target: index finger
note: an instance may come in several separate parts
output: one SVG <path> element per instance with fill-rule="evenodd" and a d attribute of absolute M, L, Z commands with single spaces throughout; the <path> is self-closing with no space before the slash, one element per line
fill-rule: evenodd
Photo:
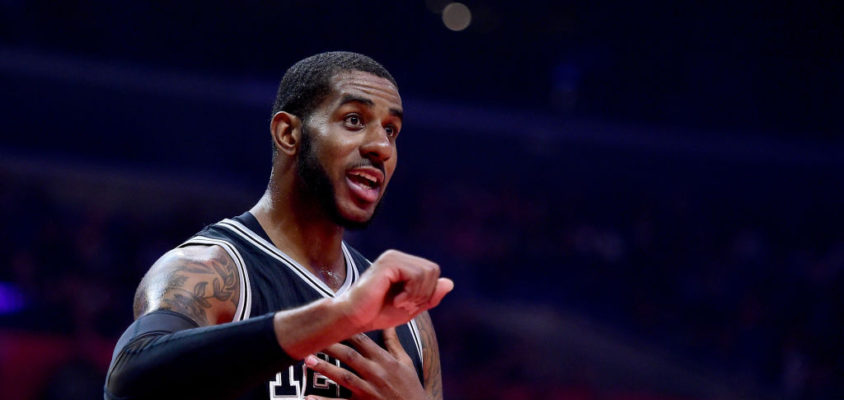
<path fill-rule="evenodd" d="M 375 391 L 369 383 L 351 371 L 320 359 L 312 355 L 308 355 L 304 360 L 307 367 L 319 373 L 351 391 L 357 395 L 363 395 L 371 397 Z"/>

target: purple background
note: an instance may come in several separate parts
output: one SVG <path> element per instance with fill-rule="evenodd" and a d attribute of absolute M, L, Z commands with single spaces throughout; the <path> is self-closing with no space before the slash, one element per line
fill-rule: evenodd
<path fill-rule="evenodd" d="M 347 237 L 371 258 L 391 247 L 436 260 L 458 287 L 433 314 L 440 340 L 447 399 L 697 399 L 756 398 L 827 399 L 844 397 L 844 214 L 844 118 L 844 19 L 841 4 L 806 2 L 611 2 L 467 1 L 474 18 L 465 32 L 447 31 L 439 13 L 445 2 L 207 1 L 200 3 L 0 0 L 0 133 L 0 386 L 8 399 L 98 399 L 114 341 L 131 321 L 132 294 L 143 273 L 159 256 L 207 224 L 242 212 L 256 201 L 265 187 L 270 165 L 269 114 L 278 80 L 292 62 L 319 51 L 343 49 L 366 53 L 381 62 L 398 78 L 407 117 L 399 145 L 401 161 L 380 215 L 370 229 Z"/>

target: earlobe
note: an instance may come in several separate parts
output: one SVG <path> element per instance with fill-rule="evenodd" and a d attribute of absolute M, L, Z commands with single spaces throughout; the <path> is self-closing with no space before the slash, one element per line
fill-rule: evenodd
<path fill-rule="evenodd" d="M 301 120 L 294 115 L 281 110 L 273 116 L 271 123 L 271 133 L 276 149 L 280 152 L 289 155 L 293 155 L 296 153 L 300 135 L 301 135 Z"/>

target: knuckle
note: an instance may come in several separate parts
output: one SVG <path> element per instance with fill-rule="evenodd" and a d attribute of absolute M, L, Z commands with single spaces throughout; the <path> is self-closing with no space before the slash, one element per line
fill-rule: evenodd
<path fill-rule="evenodd" d="M 358 361 L 361 356 L 359 353 L 351 349 L 349 349 L 345 351 L 345 356 L 349 363 L 353 363 L 357 361 Z"/>
<path fill-rule="evenodd" d="M 308 367 L 313 370 L 321 373 L 325 373 L 326 371 L 326 366 L 324 362 L 321 359 L 317 358 L 317 360 L 312 367 Z"/>
<path fill-rule="evenodd" d="M 351 386 L 354 381 L 355 377 L 354 374 L 348 371 L 344 371 L 339 374 L 338 379 L 340 382 L 342 386 Z"/>
<path fill-rule="evenodd" d="M 373 372 L 373 375 L 376 381 L 384 382 L 388 380 L 388 375 L 385 369 L 380 369 L 378 370 Z"/>
<path fill-rule="evenodd" d="M 359 334 L 354 335 L 352 340 L 356 345 L 360 346 L 364 345 L 370 340 L 368 336 L 363 333 L 359 333 Z"/>
<path fill-rule="evenodd" d="M 426 272 L 424 268 L 414 268 L 411 272 L 412 276 L 416 278 L 423 278 L 426 274 Z"/>
<path fill-rule="evenodd" d="M 438 275 L 440 273 L 441 269 L 439 265 L 435 263 L 432 263 L 431 266 L 431 270 Z"/>

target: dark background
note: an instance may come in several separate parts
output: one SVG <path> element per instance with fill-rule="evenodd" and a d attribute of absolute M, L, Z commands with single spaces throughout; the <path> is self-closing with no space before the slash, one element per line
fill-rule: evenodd
<path fill-rule="evenodd" d="M 466 1 L 473 18 L 467 30 L 454 32 L 442 23 L 443 1 L 369 2 L 290 1 L 196 2 L 24 1 L 0 0 L 0 206 L 0 386 L 8 399 L 99 398 L 114 341 L 131 321 L 131 295 L 144 272 L 159 256 L 207 224 L 241 213 L 258 199 L 266 184 L 270 165 L 269 114 L 278 80 L 289 65 L 316 52 L 341 49 L 362 52 L 384 64 L 398 80 L 407 115 L 399 145 L 401 162 L 380 215 L 369 231 L 351 233 L 347 239 L 371 258 L 391 247 L 434 259 L 458 287 L 432 314 L 439 334 L 447 399 L 663 399 L 766 398 L 831 399 L 844 397 L 844 214 L 844 121 L 844 18 L 840 2 L 611 2 Z"/>

